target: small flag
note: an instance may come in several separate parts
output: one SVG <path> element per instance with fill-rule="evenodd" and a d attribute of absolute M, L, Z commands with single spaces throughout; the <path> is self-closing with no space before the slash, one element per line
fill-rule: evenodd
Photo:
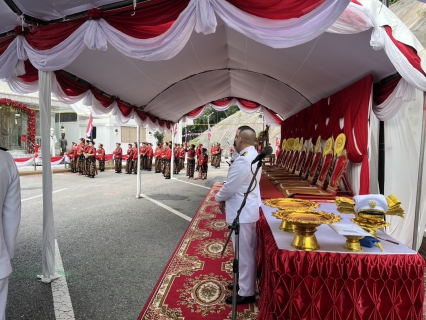
<path fill-rule="evenodd" d="M 92 137 L 93 126 L 93 122 L 92 113 L 91 111 L 89 118 L 89 120 L 86 130 L 86 137 L 89 138 L 87 137 Z"/>
<path fill-rule="evenodd" d="M 276 137 L 276 147 L 279 147 L 280 145 L 280 139 L 277 135 Z"/>
<path fill-rule="evenodd" d="M 212 136 L 212 131 L 210 126 L 209 125 L 208 132 L 208 140 L 209 142 Z"/>
<path fill-rule="evenodd" d="M 174 126 L 174 135 L 176 138 L 176 136 L 178 132 L 178 125 L 177 122 Z"/>
<path fill-rule="evenodd" d="M 226 142 L 229 149 L 231 149 L 231 145 L 229 141 L 227 140 Z"/>

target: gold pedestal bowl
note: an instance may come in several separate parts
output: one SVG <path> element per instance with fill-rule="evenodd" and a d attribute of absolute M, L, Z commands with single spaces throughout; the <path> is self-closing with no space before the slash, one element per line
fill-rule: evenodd
<path fill-rule="evenodd" d="M 282 222 L 279 228 L 279 229 L 283 231 L 288 232 L 294 233 L 295 231 L 295 226 L 291 223 L 284 220 L 283 221 L 283 217 L 287 216 L 287 215 L 292 212 L 281 210 L 279 210 L 273 213 L 274 218 L 275 217 L 282 220 Z"/>
<path fill-rule="evenodd" d="M 362 251 L 361 245 L 360 244 L 360 240 L 365 237 L 363 236 L 350 236 L 346 235 L 347 240 L 345 244 L 344 249 L 354 252 L 358 252 Z"/>
<path fill-rule="evenodd" d="M 316 228 L 322 224 L 329 224 L 340 221 L 342 219 L 340 217 L 334 214 L 326 212 L 318 211 L 301 211 L 297 212 L 290 213 L 283 217 L 282 220 L 293 224 L 296 230 L 296 234 L 292 243 L 292 247 L 301 250 L 308 251 L 312 251 L 320 249 L 320 247 L 315 236 Z"/>
<path fill-rule="evenodd" d="M 280 230 L 287 232 L 295 232 L 295 226 L 290 222 L 283 220 L 283 218 L 290 213 L 302 211 L 304 212 L 309 211 L 313 211 L 320 206 L 315 202 L 307 200 L 286 198 L 277 198 L 275 199 L 269 199 L 265 201 L 265 205 L 275 208 L 278 208 L 279 210 L 273 213 L 273 216 L 277 218 L 282 220 L 281 227 L 280 225 Z"/>

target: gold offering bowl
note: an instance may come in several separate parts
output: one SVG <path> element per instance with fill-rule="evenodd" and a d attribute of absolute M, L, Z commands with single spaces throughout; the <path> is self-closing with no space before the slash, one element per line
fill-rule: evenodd
<path fill-rule="evenodd" d="M 362 251 L 362 249 L 359 240 L 360 240 L 365 237 L 363 236 L 350 236 L 346 235 L 347 240 L 345 244 L 344 249 L 348 250 L 349 251 L 358 252 Z"/>
<path fill-rule="evenodd" d="M 284 198 L 277 198 L 275 199 L 269 199 L 265 201 L 265 205 L 275 208 L 278 208 L 279 210 L 273 213 L 273 216 L 277 218 L 282 220 L 281 227 L 280 225 L 280 230 L 288 232 L 295 232 L 295 226 L 290 222 L 283 220 L 283 218 L 290 213 L 294 212 L 303 211 L 303 212 L 308 211 L 313 211 L 320 206 L 315 202 L 307 200 L 296 199 Z"/>
<path fill-rule="evenodd" d="M 351 219 L 351 221 L 358 225 L 363 229 L 369 233 L 374 237 L 377 238 L 376 232 L 380 229 L 390 226 L 390 224 L 382 219 L 375 218 L 371 219 L 367 218 L 365 215 L 361 216 L 357 215 L 356 218 Z"/>
<path fill-rule="evenodd" d="M 341 220 L 340 216 L 331 213 L 319 211 L 301 211 L 297 212 L 293 212 L 286 215 L 281 219 L 291 223 L 295 226 L 296 234 L 292 243 L 292 247 L 300 250 L 311 251 L 320 249 L 320 247 L 315 236 L 316 228 L 322 224 L 330 224 Z"/>
<path fill-rule="evenodd" d="M 283 217 L 287 216 L 287 215 L 292 212 L 289 211 L 279 210 L 273 213 L 274 218 L 275 217 L 282 220 L 282 222 L 279 229 L 286 232 L 291 232 L 291 233 L 295 232 L 295 226 L 291 223 L 284 220 L 283 221 Z"/>

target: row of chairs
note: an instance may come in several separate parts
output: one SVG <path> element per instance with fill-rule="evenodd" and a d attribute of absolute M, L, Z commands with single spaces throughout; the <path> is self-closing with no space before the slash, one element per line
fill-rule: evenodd
<path fill-rule="evenodd" d="M 352 196 L 353 193 L 345 174 L 348 163 L 347 153 L 345 149 L 346 135 L 340 134 L 334 143 L 332 138 L 328 139 L 323 152 L 321 146 L 321 138 L 319 137 L 314 148 L 303 148 L 303 139 L 295 139 L 290 143 L 287 144 L 285 149 L 280 152 L 275 166 L 264 166 L 263 171 L 270 180 L 285 197 L 290 197 L 308 199 L 334 199 L 336 195 L 343 196 Z M 343 188 L 340 187 L 343 180 Z"/>

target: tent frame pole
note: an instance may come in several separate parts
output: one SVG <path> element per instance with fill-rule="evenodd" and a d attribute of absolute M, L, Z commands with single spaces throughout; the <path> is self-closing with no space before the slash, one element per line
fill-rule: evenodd
<path fill-rule="evenodd" d="M 141 128 L 138 124 L 137 129 L 137 153 L 138 153 L 136 165 L 137 165 L 137 185 L 136 198 L 140 198 L 141 190 L 141 169 L 140 171 L 141 163 L 140 144 L 140 130 Z"/>
<path fill-rule="evenodd" d="M 174 132 L 176 128 L 174 127 L 178 124 L 174 124 L 172 128 L 172 132 L 171 145 L 171 153 L 172 153 L 170 161 L 170 177 L 171 179 L 175 179 L 174 176 L 174 142 L 175 141 Z"/>
<path fill-rule="evenodd" d="M 418 250 L 418 240 L 419 228 L 420 208 L 420 204 L 422 191 L 423 169 L 424 160 L 425 144 L 425 120 L 426 98 L 426 94 L 424 91 L 423 96 L 422 124 L 421 129 L 421 138 L 420 149 L 419 162 L 418 175 L 417 188 L 416 201 L 415 210 L 413 234 L 413 240 L 412 249 L 416 251 Z"/>

